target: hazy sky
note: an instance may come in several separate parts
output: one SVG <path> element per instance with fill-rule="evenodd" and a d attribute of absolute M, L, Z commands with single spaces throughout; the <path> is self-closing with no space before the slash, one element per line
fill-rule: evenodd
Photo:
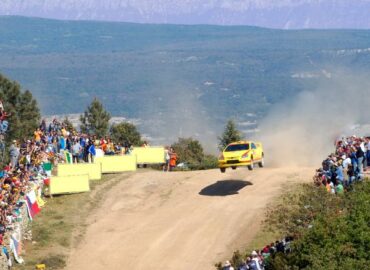
<path fill-rule="evenodd" d="M 357 0 L 353 1 L 347 0 L 103 0 L 0 0 L 0 15 L 17 15 L 76 20 L 88 20 L 121 21 L 147 23 L 208 24 L 231 25 L 253 25 L 277 28 L 370 28 L 370 0 Z"/>

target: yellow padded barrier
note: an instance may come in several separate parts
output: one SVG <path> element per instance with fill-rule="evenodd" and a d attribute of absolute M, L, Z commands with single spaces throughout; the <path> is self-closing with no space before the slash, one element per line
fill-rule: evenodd
<path fill-rule="evenodd" d="M 132 154 L 136 155 L 137 157 L 137 163 L 140 164 L 160 164 L 165 163 L 165 151 L 164 147 L 134 147 Z"/>
<path fill-rule="evenodd" d="M 89 180 L 100 180 L 102 176 L 102 171 L 101 164 L 99 163 L 90 163 L 92 164 L 86 163 L 81 163 L 79 164 L 59 164 L 57 168 L 58 168 L 58 176 L 67 176 L 80 175 L 84 175 L 88 174 L 89 176 Z"/>
<path fill-rule="evenodd" d="M 89 178 L 90 177 L 86 174 L 87 175 L 69 176 L 56 176 L 51 177 L 50 182 L 50 192 L 52 195 L 59 194 L 64 194 L 77 193 L 86 192 L 90 191 Z"/>
<path fill-rule="evenodd" d="M 136 171 L 137 168 L 136 157 L 135 155 L 124 155 L 120 156 L 107 156 L 95 158 L 95 162 L 97 163 L 101 163 L 102 165 L 102 173 L 115 173 L 131 171 Z"/>

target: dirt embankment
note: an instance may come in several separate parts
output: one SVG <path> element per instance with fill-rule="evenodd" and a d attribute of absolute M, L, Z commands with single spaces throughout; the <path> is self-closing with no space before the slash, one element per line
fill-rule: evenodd
<path fill-rule="evenodd" d="M 284 185 L 290 182 L 299 182 L 310 181 L 313 172 L 313 168 L 263 168 L 250 172 L 244 168 L 222 174 L 217 170 L 194 172 L 185 172 L 167 173 L 151 171 L 137 174 L 121 182 L 107 194 L 107 198 L 91 217 L 85 237 L 72 252 L 66 270 L 89 270 L 156 269 L 212 269 L 217 260 L 230 256 L 230 252 L 251 241 L 258 231 L 263 217 L 265 207 L 281 192 Z"/>

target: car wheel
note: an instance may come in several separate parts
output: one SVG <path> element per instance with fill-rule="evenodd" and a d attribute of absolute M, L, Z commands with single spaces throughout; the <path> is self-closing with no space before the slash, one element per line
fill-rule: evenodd
<path fill-rule="evenodd" d="M 235 170 L 236 170 L 237 167 L 236 166 L 232 166 L 232 169 Z"/>
<path fill-rule="evenodd" d="M 258 163 L 259 167 L 262 168 L 264 167 L 264 158 L 262 157 L 261 161 Z"/>
<path fill-rule="evenodd" d="M 220 168 L 221 173 L 225 173 L 226 169 L 227 168 Z"/>
<path fill-rule="evenodd" d="M 248 164 L 248 169 L 252 171 L 254 169 L 254 165 L 253 160 L 251 160 L 251 164 L 249 166 Z"/>

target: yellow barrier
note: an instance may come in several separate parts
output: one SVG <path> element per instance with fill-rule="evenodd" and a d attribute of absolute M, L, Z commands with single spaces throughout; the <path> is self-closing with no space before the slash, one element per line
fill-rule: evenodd
<path fill-rule="evenodd" d="M 92 164 L 86 163 L 83 163 L 79 164 L 59 164 L 58 167 L 58 176 L 67 176 L 80 175 L 84 175 L 88 174 L 89 176 L 89 180 L 100 180 L 102 176 L 102 171 L 101 164 L 99 163 L 90 163 Z"/>
<path fill-rule="evenodd" d="M 136 155 L 137 157 L 137 163 L 140 164 L 160 164 L 165 163 L 165 151 L 163 147 L 134 147 L 132 154 Z"/>
<path fill-rule="evenodd" d="M 136 171 L 137 168 L 136 157 L 135 155 L 123 155 L 121 156 L 105 156 L 103 157 L 95 158 L 95 162 L 97 163 L 101 163 L 102 165 L 102 173 L 114 173 L 130 171 Z"/>
<path fill-rule="evenodd" d="M 77 193 L 86 192 L 90 191 L 89 181 L 89 177 L 86 173 L 86 175 L 70 176 L 59 176 L 55 177 L 55 176 L 51 177 L 50 182 L 50 193 L 53 195 L 58 194 L 62 194 Z"/>

